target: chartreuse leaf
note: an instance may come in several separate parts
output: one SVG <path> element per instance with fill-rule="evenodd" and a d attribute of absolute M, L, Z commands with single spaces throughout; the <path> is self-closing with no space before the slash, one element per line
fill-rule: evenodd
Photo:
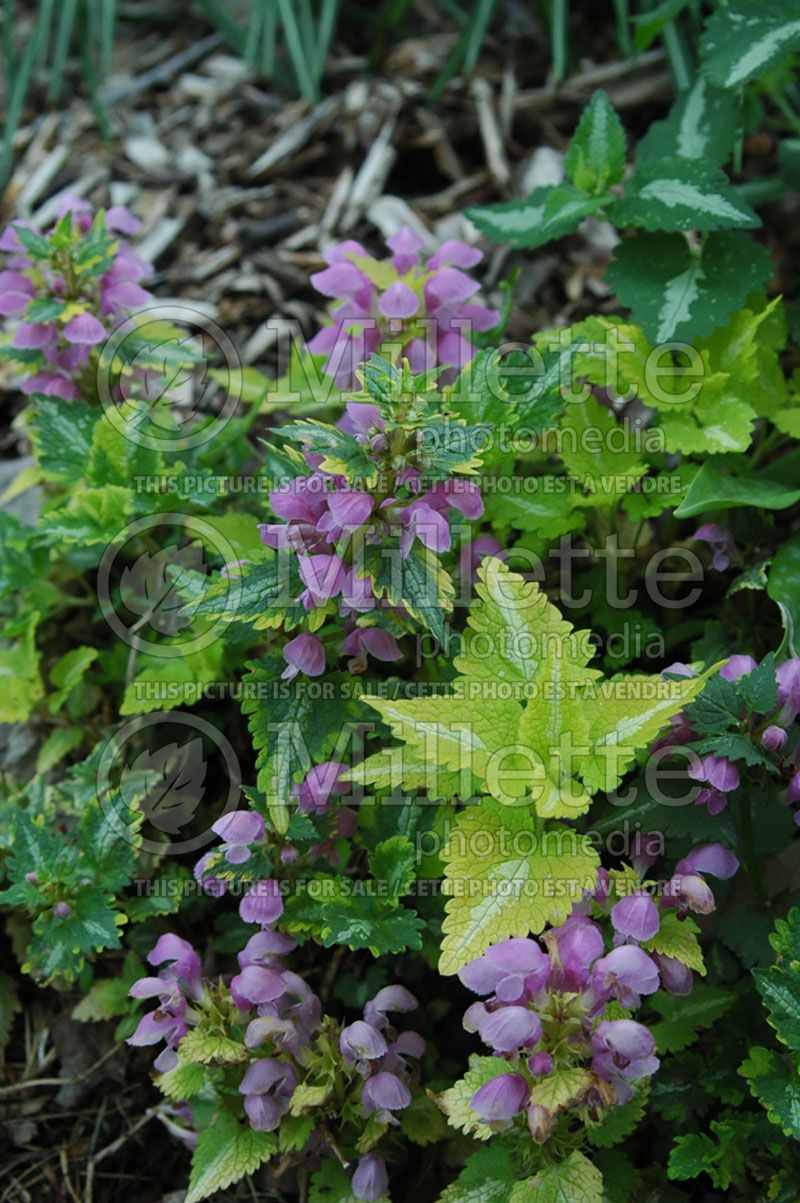
<path fill-rule="evenodd" d="M 667 722 L 698 695 L 719 666 L 715 665 L 697 677 L 666 681 L 658 676 L 634 675 L 593 685 L 582 693 L 589 727 L 588 756 L 578 759 L 578 774 L 589 792 L 609 792 L 617 787 L 633 762 L 637 751 L 648 746 Z"/>
<path fill-rule="evenodd" d="M 554 825 L 536 832 L 527 806 L 505 806 L 491 799 L 464 810 L 455 820 L 444 854 L 447 863 L 443 891 L 447 898 L 439 972 L 451 976 L 490 945 L 512 937 L 539 933 L 549 923 L 556 925 L 567 917 L 575 901 L 594 886 L 599 859 L 591 845 L 568 827 Z"/>
<path fill-rule="evenodd" d="M 657 160 L 676 154 L 690 160 L 702 159 L 721 166 L 728 158 L 736 138 L 741 120 L 741 99 L 739 94 L 715 87 L 702 75 L 698 75 L 691 88 L 681 93 L 666 118 L 650 125 L 644 137 L 637 143 L 636 152 L 638 163 L 646 158 Z"/>
<path fill-rule="evenodd" d="M 277 1148 L 277 1139 L 274 1133 L 256 1132 L 246 1123 L 239 1122 L 229 1112 L 222 1110 L 217 1113 L 209 1124 L 200 1133 L 193 1153 L 189 1187 L 185 1203 L 198 1203 L 255 1171 L 274 1154 Z"/>
<path fill-rule="evenodd" d="M 758 216 L 733 188 L 722 170 L 708 162 L 676 158 L 654 161 L 647 160 L 638 164 L 633 174 L 626 182 L 623 194 L 614 204 L 613 214 L 615 222 L 622 226 L 632 226 L 652 231 L 713 230 L 732 228 L 753 228 L 760 224 Z"/>
<path fill-rule="evenodd" d="M 482 207 L 467 207 L 466 215 L 480 231 L 496 242 L 506 243 L 519 248 L 535 248 L 573 232 L 585 218 L 597 213 L 613 198 L 608 195 L 589 195 L 570 184 L 564 183 L 556 186 L 536 188 L 526 200 L 518 200 Z"/>
<path fill-rule="evenodd" d="M 708 235 L 701 246 L 693 247 L 681 233 L 640 232 L 618 243 L 606 279 L 654 344 L 703 337 L 724 324 L 732 313 L 744 303 L 749 294 L 764 287 L 775 271 L 768 249 L 746 235 L 736 231 L 720 231 Z"/>
<path fill-rule="evenodd" d="M 456 695 L 395 701 L 367 696 L 363 700 L 378 712 L 396 737 L 451 772 L 466 772 L 468 782 L 473 777 L 484 780 L 499 768 L 504 751 L 514 745 L 521 712 L 521 706 L 512 700 L 496 701 L 489 707 L 482 696 L 472 698 Z"/>
<path fill-rule="evenodd" d="M 739 1071 L 747 1080 L 753 1095 L 764 1107 L 771 1122 L 779 1126 L 787 1136 L 800 1140 L 800 1078 L 797 1067 L 783 1059 L 776 1050 L 771 1050 L 758 1046 L 752 1046 Z"/>
<path fill-rule="evenodd" d="M 603 1203 L 603 1181 L 601 1171 L 580 1151 L 574 1150 L 564 1161 L 551 1165 L 536 1175 L 516 1184 L 509 1195 L 509 1203 Z"/>
<path fill-rule="evenodd" d="M 586 1094 L 592 1084 L 592 1076 L 587 1068 L 562 1066 L 545 1076 L 532 1087 L 530 1095 L 530 1103 L 542 1106 L 548 1111 L 554 1114 L 571 1106 L 577 1106 Z"/>
<path fill-rule="evenodd" d="M 728 4 L 715 10 L 709 21 L 701 42 L 702 70 L 706 76 L 721 87 L 734 88 L 747 83 L 777 64 L 795 49 L 800 49 L 800 15 L 793 0 L 759 0 L 758 4 L 745 0 L 731 0 Z"/>
<path fill-rule="evenodd" d="M 163 1094 L 172 1101 L 179 1102 L 190 1099 L 201 1091 L 205 1083 L 206 1077 L 206 1071 L 203 1065 L 179 1060 L 177 1065 L 157 1077 L 156 1084 Z"/>
<path fill-rule="evenodd" d="M 569 144 L 565 161 L 567 175 L 576 188 L 592 195 L 599 195 L 607 192 L 608 188 L 619 181 L 623 175 L 625 164 L 625 135 L 619 118 L 605 93 L 599 89 L 594 94 L 582 114 L 578 125 Z"/>
<path fill-rule="evenodd" d="M 563 442 L 562 459 L 567 470 L 589 494 L 593 506 L 614 504 L 620 495 L 627 493 L 648 469 L 632 445 L 631 434 L 621 427 L 611 412 L 591 396 L 584 400 L 571 403 L 566 407 L 560 427 Z"/>
<path fill-rule="evenodd" d="M 666 910 L 662 915 L 659 929 L 655 936 L 641 944 L 647 951 L 670 957 L 680 962 L 701 975 L 705 975 L 706 971 L 698 938 L 699 929 L 691 918 L 679 919 L 674 911 Z"/>
<path fill-rule="evenodd" d="M 0 722 L 5 723 L 25 722 L 34 708 L 44 695 L 44 688 L 39 671 L 40 655 L 36 643 L 37 614 L 31 614 L 25 631 L 21 638 L 14 643 L 0 650 Z"/>
<path fill-rule="evenodd" d="M 227 622 L 238 621 L 250 624 L 256 630 L 266 630 L 294 626 L 304 612 L 295 600 L 304 587 L 298 571 L 296 556 L 280 552 L 272 554 L 264 550 L 260 562 L 247 564 L 223 577 L 202 591 L 199 599 L 187 602 L 185 609 L 187 615 L 214 618 Z M 182 594 L 190 582 L 186 582 Z"/>
<path fill-rule="evenodd" d="M 559 644 L 569 641 L 575 662 L 587 665 L 592 654 L 587 632 L 574 632 L 572 626 L 549 601 L 536 582 L 526 581 L 521 575 L 511 572 L 501 560 L 488 556 L 480 565 L 475 591 L 478 599 L 471 607 L 463 640 L 463 649 L 453 661 L 460 675 L 473 681 L 501 681 L 522 684 L 532 683 L 553 639 Z"/>

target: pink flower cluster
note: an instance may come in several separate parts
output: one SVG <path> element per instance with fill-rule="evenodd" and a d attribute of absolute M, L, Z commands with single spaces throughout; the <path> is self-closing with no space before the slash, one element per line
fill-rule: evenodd
<path fill-rule="evenodd" d="M 37 353 L 32 361 L 35 369 L 20 386 L 25 394 L 40 393 L 73 400 L 81 395 L 76 378 L 87 364 L 90 352 L 129 312 L 147 303 L 152 295 L 138 283 L 153 270 L 120 235 L 132 235 L 141 224 L 125 207 L 112 205 L 104 214 L 105 229 L 117 238 L 112 261 L 100 276 L 82 269 L 77 257 L 54 245 L 49 258 L 33 257 L 19 236 L 20 226 L 41 236 L 41 232 L 28 222 L 12 222 L 0 236 L 0 250 L 7 254 L 6 268 L 0 274 L 0 314 L 15 321 L 12 346 L 20 351 Z M 93 221 L 91 205 L 80 197 L 66 196 L 58 203 L 57 218 L 70 212 L 74 226 L 82 237 L 90 231 Z M 47 320 L 29 319 L 31 304 L 49 301 L 64 311 L 64 321 L 57 316 Z M 42 235 L 52 242 L 53 228 Z"/>
<path fill-rule="evenodd" d="M 609 901 L 609 878 L 603 870 L 594 894 L 576 907 L 566 922 L 543 935 L 547 953 L 535 939 L 514 937 L 492 947 L 458 973 L 462 983 L 483 999 L 466 1009 L 464 1029 L 478 1034 L 494 1055 L 508 1062 L 508 1069 L 486 1082 L 473 1095 L 470 1104 L 482 1121 L 499 1131 L 509 1128 L 517 1115 L 524 1113 L 534 1141 L 545 1142 L 556 1118 L 530 1098 L 533 1085 L 557 1071 L 566 1054 L 569 1065 L 589 1060 L 594 1079 L 580 1103 L 598 1106 L 625 1102 L 632 1096 L 631 1082 L 652 1075 L 658 1067 L 653 1036 L 645 1026 L 629 1018 L 606 1018 L 604 1013 L 610 1003 L 633 1011 L 661 986 L 679 996 L 692 990 L 692 971 L 675 958 L 646 951 L 641 945 L 657 936 L 665 910 L 709 912 L 715 902 L 703 874 L 729 878 L 738 868 L 737 859 L 720 845 L 704 845 L 679 862 L 659 905 L 643 887 L 618 899 L 609 910 L 613 936 L 612 948 L 607 950 L 601 925 L 588 914 L 592 904 L 604 911 Z M 655 860 L 640 851 L 640 863 Z"/>
<path fill-rule="evenodd" d="M 478 265 L 483 253 L 456 238 L 446 241 L 430 258 L 422 259 L 423 240 L 406 226 L 387 239 L 391 260 L 380 263 L 370 258 L 364 246 L 353 240 L 344 241 L 325 255 L 328 266 L 310 278 L 318 292 L 333 300 L 330 325 L 319 331 L 309 343 L 310 352 L 326 356 L 324 370 L 342 389 L 354 386 L 357 369 L 373 352 L 396 346 L 417 373 L 443 364 L 460 371 L 475 353 L 469 334 L 490 329 L 499 322 L 499 313 L 473 301 L 480 285 L 464 270 Z"/>
<path fill-rule="evenodd" d="M 396 488 L 410 494 L 411 499 L 391 495 L 378 502 L 372 493 L 351 487 L 343 476 L 323 472 L 319 466 L 322 456 L 308 456 L 314 471 L 290 480 L 270 494 L 270 505 L 281 522 L 259 525 L 263 543 L 274 550 L 296 552 L 303 588 L 296 600 L 310 612 L 338 599 L 339 613 L 346 623 L 346 635 L 338 651 L 350 657 L 350 672 L 364 671 L 368 655 L 382 661 L 393 661 L 402 657 L 395 638 L 384 628 L 359 624 L 356 617 L 377 610 L 378 603 L 368 577 L 359 575 L 356 562 L 350 563 L 332 546 L 343 538 L 349 541 L 356 559 L 364 547 L 381 543 L 391 531 L 399 531 L 400 554 L 407 559 L 416 540 L 437 554 L 449 551 L 452 541 L 448 515 L 455 511 L 470 520 L 481 517 L 484 507 L 477 482 L 453 476 L 424 488 L 419 470 L 409 466 L 397 473 Z M 350 401 L 340 426 L 374 451 L 377 458 L 385 448 L 385 422 L 374 405 Z M 327 661 L 321 640 L 305 631 L 287 643 L 283 653 L 288 665 L 282 676 L 290 680 L 300 672 L 312 677 L 324 673 Z"/>

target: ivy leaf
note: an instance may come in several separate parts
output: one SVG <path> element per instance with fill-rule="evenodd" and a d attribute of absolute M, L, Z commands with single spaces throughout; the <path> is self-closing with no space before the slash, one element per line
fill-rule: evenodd
<path fill-rule="evenodd" d="M 702 337 L 721 327 L 744 302 L 749 294 L 763 288 L 773 275 L 774 268 L 768 249 L 738 231 L 721 231 L 709 235 L 697 251 L 679 233 L 638 233 L 619 242 L 607 272 L 607 281 L 654 344 Z"/>
<path fill-rule="evenodd" d="M 508 1153 L 503 1147 L 496 1143 L 478 1149 L 469 1156 L 457 1180 L 445 1189 L 437 1203 L 506 1203 L 515 1180 L 515 1172 Z"/>
<path fill-rule="evenodd" d="M 91 446 L 93 430 L 99 418 L 98 409 L 81 400 L 67 400 L 35 394 L 32 399 L 31 435 L 39 465 L 46 479 L 54 480 L 66 485 L 75 483 L 85 474 Z"/>
<path fill-rule="evenodd" d="M 766 1110 L 769 1120 L 780 1127 L 787 1136 L 800 1140 L 800 1083 L 796 1070 L 792 1071 L 784 1060 L 776 1051 L 753 1045 L 749 1050 L 747 1059 L 743 1063 L 739 1071 L 747 1080 L 752 1094 Z"/>
<path fill-rule="evenodd" d="M 678 998 L 660 992 L 648 1001 L 661 1017 L 661 1021 L 651 1025 L 660 1054 L 682 1052 L 698 1039 L 700 1031 L 714 1026 L 736 1001 L 736 993 L 720 986 L 708 986 L 698 982 L 694 988 L 691 996 L 687 998 Z"/>
<path fill-rule="evenodd" d="M 396 900 L 410 891 L 414 875 L 416 855 L 414 846 L 406 835 L 395 835 L 378 843 L 369 856 L 369 866 L 372 876 L 376 882 L 385 883 L 389 900 Z"/>
<path fill-rule="evenodd" d="M 637 162 L 647 159 L 660 160 L 676 154 L 690 160 L 703 160 L 720 166 L 727 160 L 739 129 L 741 118 L 741 99 L 738 93 L 723 90 L 714 86 L 702 75 L 698 75 L 691 88 L 681 93 L 665 119 L 651 124 L 636 148 Z"/>
<path fill-rule="evenodd" d="M 702 70 L 712 81 L 725 88 L 739 87 L 767 71 L 800 46 L 800 20 L 794 0 L 761 0 L 756 4 L 743 0 L 732 0 L 723 8 L 717 9 L 710 18 L 701 41 Z"/>
<path fill-rule="evenodd" d="M 526 200 L 517 200 L 484 207 L 467 207 L 466 215 L 480 231 L 494 241 L 521 248 L 535 248 L 573 232 L 585 218 L 601 211 L 613 198 L 608 195 L 588 196 L 570 184 L 563 184 L 535 189 Z"/>
<path fill-rule="evenodd" d="M 400 554 L 399 538 L 391 537 L 378 544 L 370 544 L 365 549 L 362 571 L 369 577 L 376 598 L 385 599 L 389 606 L 404 608 L 432 632 L 441 645 L 446 641 L 445 617 L 453 608 L 454 586 L 439 557 L 417 540 L 405 558 Z"/>
<path fill-rule="evenodd" d="M 786 970 L 781 966 L 774 966 L 768 969 L 755 969 L 752 974 L 767 1011 L 769 1023 L 775 1030 L 781 1042 L 794 1051 L 800 1052 L 800 973 L 795 969 Z"/>
<path fill-rule="evenodd" d="M 193 1153 L 189 1187 L 185 1203 L 196 1203 L 233 1184 L 256 1170 L 276 1152 L 278 1138 L 272 1133 L 253 1131 L 249 1125 L 240 1123 L 225 1111 L 220 1111 L 200 1133 Z"/>
<path fill-rule="evenodd" d="M 444 853 L 447 864 L 443 892 L 448 897 L 439 970 L 444 976 L 454 974 L 488 947 L 509 937 L 539 933 L 547 923 L 561 924 L 585 889 L 593 889 L 599 862 L 597 854 L 568 827 L 554 825 L 545 829 L 538 838 L 533 832 L 527 806 L 505 806 L 491 799 L 470 807 L 458 815 Z"/>
<path fill-rule="evenodd" d="M 320 465 L 321 470 L 330 474 L 343 475 L 349 482 L 363 487 L 373 485 L 377 480 L 378 468 L 366 449 L 355 437 L 336 427 L 311 418 L 299 422 L 291 423 L 281 427 L 281 433 L 284 437 L 301 441 L 307 451 L 325 457 Z"/>
<path fill-rule="evenodd" d="M 758 216 L 733 188 L 724 172 L 711 163 L 675 157 L 654 162 L 646 160 L 638 165 L 632 176 L 626 181 L 623 196 L 615 202 L 613 210 L 614 221 L 620 226 L 635 226 L 649 231 L 714 230 L 730 228 L 752 228 L 761 224 Z"/>
<path fill-rule="evenodd" d="M 578 125 L 569 144 L 565 161 L 567 175 L 576 188 L 593 196 L 602 194 L 621 179 L 625 165 L 625 137 L 621 122 L 607 96 L 601 89 L 594 93 L 582 114 Z"/>
<path fill-rule="evenodd" d="M 550 1166 L 539 1174 L 515 1185 L 509 1196 L 509 1203 L 603 1203 L 603 1183 L 601 1171 L 582 1153 L 575 1150 L 562 1162 Z"/>

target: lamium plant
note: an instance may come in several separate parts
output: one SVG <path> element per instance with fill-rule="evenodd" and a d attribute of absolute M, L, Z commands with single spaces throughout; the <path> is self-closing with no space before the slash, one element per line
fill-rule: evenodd
<path fill-rule="evenodd" d="M 800 910 L 796 866 L 800 819 L 800 425 L 794 280 L 776 245 L 772 202 L 797 151 L 797 13 L 788 0 L 645 6 L 631 18 L 639 49 L 663 33 L 672 65 L 685 32 L 709 17 L 673 107 L 645 129 L 654 100 L 632 114 L 626 89 L 590 93 L 562 159 L 564 177 L 519 196 L 514 172 L 504 194 L 483 173 L 438 237 L 404 202 L 378 210 L 388 254 L 363 223 L 300 253 L 319 318 L 293 345 L 285 375 L 263 364 L 231 369 L 162 305 L 131 211 L 63 194 L 40 223 L 12 219 L 0 236 L 0 360 L 17 408 L 12 433 L 29 459 L 3 500 L 35 502 L 35 518 L 0 509 L 0 722 L 9 734 L 0 787 L 0 902 L 11 939 L 0 977 L 0 1031 L 13 1081 L 4 1102 L 42 1086 L 18 1011 L 110 1026 L 126 1096 L 140 1099 L 158 1157 L 170 1146 L 186 1201 L 264 1197 L 288 1203 L 695 1203 L 719 1198 L 795 1203 L 800 1170 Z M 581 263 L 583 236 L 593 236 L 592 291 L 558 304 L 543 286 L 534 322 L 527 271 L 541 248 Z M 475 80 L 487 146 L 494 111 Z M 757 174 L 763 157 L 776 168 L 765 193 Z M 20 1148 L 29 1129 L 8 1121 Z"/>

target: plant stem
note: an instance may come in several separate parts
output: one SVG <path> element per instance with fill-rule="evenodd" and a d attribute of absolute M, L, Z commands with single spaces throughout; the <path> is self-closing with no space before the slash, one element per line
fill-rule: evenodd
<path fill-rule="evenodd" d="M 750 795 L 743 792 L 738 801 L 738 852 L 753 887 L 760 900 L 766 904 L 770 904 L 770 899 L 762 879 L 758 863 L 754 841 Z"/>

